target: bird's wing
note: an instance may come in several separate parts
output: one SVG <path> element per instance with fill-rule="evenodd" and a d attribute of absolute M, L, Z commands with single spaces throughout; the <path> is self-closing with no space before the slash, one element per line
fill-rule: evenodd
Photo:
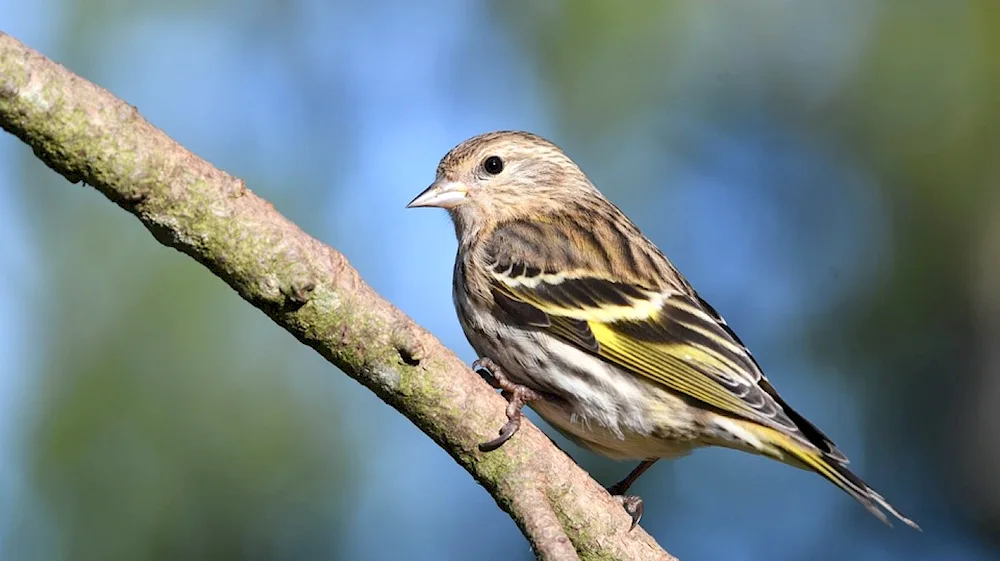
<path fill-rule="evenodd" d="M 645 259 L 659 259 L 676 277 L 670 282 L 637 282 L 634 274 L 627 280 L 613 273 L 615 266 L 604 266 L 611 260 L 586 258 L 587 249 L 541 247 L 538 240 L 525 239 L 519 244 L 517 237 L 541 235 L 558 244 L 572 243 L 563 226 L 561 234 L 551 227 L 534 225 L 528 229 L 514 225 L 498 232 L 486 246 L 486 259 L 493 296 L 498 307 L 514 321 L 545 330 L 609 362 L 714 408 L 776 429 L 810 443 L 844 464 L 848 459 L 817 428 L 795 412 L 779 397 L 746 347 L 718 313 L 693 290 L 657 250 Z M 553 267 L 547 257 L 555 250 L 563 262 Z"/>

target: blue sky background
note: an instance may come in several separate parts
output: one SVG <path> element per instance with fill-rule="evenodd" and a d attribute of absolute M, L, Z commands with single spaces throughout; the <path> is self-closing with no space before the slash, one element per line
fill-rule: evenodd
<path fill-rule="evenodd" d="M 404 210 L 404 205 L 431 181 L 439 157 L 468 136 L 495 129 L 528 129 L 559 143 L 670 257 L 741 335 L 787 400 L 837 440 L 857 471 L 926 530 L 888 529 L 821 478 L 759 458 L 713 449 L 657 466 L 634 487 L 647 501 L 643 526 L 680 559 L 997 560 L 1000 493 L 968 475 L 958 430 L 990 432 L 994 427 L 954 419 L 977 385 L 993 378 L 972 359 L 988 352 L 973 293 L 979 237 L 998 201 L 988 147 L 999 122 L 990 104 L 1000 75 L 984 2 L 920 3 L 901 13 L 894 2 L 710 3 L 426 2 L 120 2 L 113 0 L 0 0 L 0 28 L 137 107 L 144 117 L 202 157 L 240 178 L 303 228 L 346 254 L 368 283 L 470 362 L 475 358 L 457 324 L 449 295 L 455 235 L 443 212 Z M 157 244 L 140 225 L 91 190 L 71 185 L 39 163 L 19 140 L 0 136 L 0 471 L 0 554 L 6 559 L 530 559 L 526 541 L 485 492 L 441 450 L 390 408 L 281 331 L 191 260 Z M 602 483 L 613 483 L 632 468 L 568 447 Z"/>

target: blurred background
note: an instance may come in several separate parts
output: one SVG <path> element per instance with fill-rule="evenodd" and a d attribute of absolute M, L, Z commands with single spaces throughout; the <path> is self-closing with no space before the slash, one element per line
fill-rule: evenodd
<path fill-rule="evenodd" d="M 554 140 L 637 222 L 740 333 L 784 397 L 840 443 L 856 471 L 926 530 L 887 529 L 851 499 L 816 476 L 749 455 L 714 449 L 654 467 L 634 488 L 647 501 L 643 526 L 680 560 L 1000 560 L 1000 4 L 993 0 L 668 2 L 528 1 L 353 2 L 320 0 L 0 0 L 0 28 L 134 105 L 146 118 L 202 157 L 236 175 L 310 233 L 346 253 L 367 281 L 470 362 L 476 358 L 461 334 L 449 297 L 455 238 L 444 211 L 404 211 L 404 205 L 431 181 L 439 158 L 461 139 L 493 129 L 528 129 Z M 194 261 L 157 244 L 140 224 L 91 189 L 67 184 L 12 136 L 0 134 L 0 558 L 6 560 L 531 559 L 528 543 L 482 488 L 406 420 L 270 322 Z M 633 467 L 600 459 L 560 442 L 604 484 L 615 482 Z"/>

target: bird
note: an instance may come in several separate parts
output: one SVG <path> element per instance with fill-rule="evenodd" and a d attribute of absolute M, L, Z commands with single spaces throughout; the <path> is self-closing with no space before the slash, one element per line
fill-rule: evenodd
<path fill-rule="evenodd" d="M 434 182 L 406 206 L 444 208 L 454 224 L 458 246 L 453 272 L 453 300 L 462 330 L 479 357 L 472 366 L 508 400 L 507 419 L 496 438 L 478 446 L 485 453 L 499 448 L 517 432 L 525 404 L 572 442 L 608 458 L 641 462 L 627 477 L 607 488 L 631 516 L 633 529 L 644 512 L 642 498 L 627 493 L 632 484 L 659 459 L 679 458 L 701 447 L 716 446 L 757 454 L 818 474 L 858 501 L 878 519 L 891 526 L 887 512 L 917 531 L 921 528 L 848 468 L 848 458 L 827 435 L 795 410 L 779 394 L 734 330 L 627 216 L 595 187 L 580 167 L 555 144 L 530 132 L 507 130 L 480 134 L 456 145 L 439 161 Z"/>

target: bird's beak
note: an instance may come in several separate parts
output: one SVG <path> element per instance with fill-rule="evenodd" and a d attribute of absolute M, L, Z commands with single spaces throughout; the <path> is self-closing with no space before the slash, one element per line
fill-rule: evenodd
<path fill-rule="evenodd" d="M 406 208 L 426 207 L 451 208 L 459 204 L 466 199 L 467 189 L 466 185 L 460 182 L 439 180 L 433 183 L 408 204 Z"/>

